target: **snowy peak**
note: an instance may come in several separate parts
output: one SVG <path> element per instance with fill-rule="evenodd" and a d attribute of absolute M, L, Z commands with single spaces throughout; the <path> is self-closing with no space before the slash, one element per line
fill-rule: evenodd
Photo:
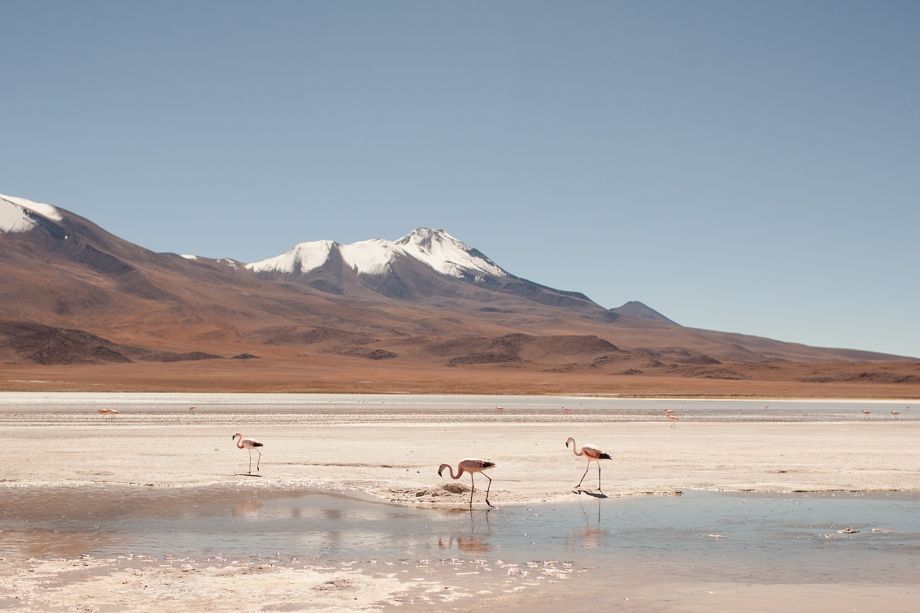
<path fill-rule="evenodd" d="M 343 245 L 328 240 L 300 243 L 282 255 L 245 265 L 253 272 L 306 273 L 321 267 L 336 253 L 348 267 L 363 275 L 384 275 L 398 257 L 408 257 L 420 261 L 440 273 L 451 277 L 480 276 L 484 274 L 502 277 L 508 274 L 478 251 L 463 243 L 442 230 L 420 228 L 394 242 L 384 239 L 376 239 Z"/>
<path fill-rule="evenodd" d="M 385 239 L 375 239 L 357 242 L 347 245 L 337 245 L 343 260 L 347 265 L 360 274 L 373 275 L 382 275 L 388 270 L 391 263 L 402 251 L 393 243 Z"/>
<path fill-rule="evenodd" d="M 307 272 L 323 265 L 328 259 L 333 247 L 338 245 L 330 240 L 300 243 L 285 253 L 275 257 L 248 264 L 244 267 L 255 272 L 279 272 L 284 273 Z"/>
<path fill-rule="evenodd" d="M 61 221 L 62 217 L 55 207 L 47 204 L 35 202 L 22 198 L 0 194 L 0 233 L 12 233 L 25 232 L 32 229 L 37 224 L 36 215 L 55 221 Z"/>
<path fill-rule="evenodd" d="M 442 274 L 460 278 L 466 273 L 480 273 L 500 277 L 507 276 L 507 273 L 479 251 L 463 243 L 443 230 L 433 230 L 425 228 L 419 228 L 395 242 L 410 255 L 423 262 Z"/>

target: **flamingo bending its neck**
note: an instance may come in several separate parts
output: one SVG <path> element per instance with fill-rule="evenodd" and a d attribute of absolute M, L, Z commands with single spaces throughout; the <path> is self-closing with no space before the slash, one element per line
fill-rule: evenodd
<path fill-rule="evenodd" d="M 492 479 L 482 471 L 496 466 L 495 463 L 474 458 L 468 458 L 459 462 L 457 475 L 455 475 L 452 467 L 448 464 L 442 464 L 437 471 L 440 477 L 445 468 L 449 470 L 451 478 L 455 480 L 460 478 L 464 472 L 468 472 L 471 477 L 471 492 L 469 504 L 472 508 L 473 493 L 475 488 L 474 481 L 474 473 L 482 473 L 489 481 L 485 498 L 487 505 L 492 506 L 488 498 Z"/>
<path fill-rule="evenodd" d="M 580 488 L 583 481 L 590 467 L 590 463 L 592 460 L 597 462 L 598 470 L 598 491 L 601 491 L 601 467 L 599 461 L 601 459 L 612 459 L 610 455 L 604 452 L 596 446 L 592 444 L 584 444 L 579 451 L 573 437 L 569 437 L 566 442 L 566 448 L 568 448 L 570 442 L 572 445 L 572 450 L 576 456 L 586 456 L 588 459 L 586 470 L 582 478 L 576 488 Z"/>
<path fill-rule="evenodd" d="M 241 438 L 236 445 L 239 449 L 248 449 L 250 459 L 249 472 L 251 475 L 251 452 L 255 447 L 255 449 L 259 455 L 257 462 L 257 471 L 261 470 L 259 466 L 261 458 L 261 452 L 258 448 L 263 446 L 263 443 L 250 439 L 244 439 L 240 433 L 235 433 L 232 438 L 235 442 L 237 437 Z"/>

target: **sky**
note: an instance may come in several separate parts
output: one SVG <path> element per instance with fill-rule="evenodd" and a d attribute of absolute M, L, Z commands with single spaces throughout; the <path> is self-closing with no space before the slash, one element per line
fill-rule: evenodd
<path fill-rule="evenodd" d="M 920 357 L 920 2 L 838 1 L 469 2 L 233 2 L 59 2 L 11 0 L 0 5 L 0 193 L 47 202 L 83 216 L 118 236 L 153 250 L 253 262 L 278 255 L 300 242 L 327 239 L 344 243 L 375 238 L 397 239 L 417 227 L 443 228 L 516 275 L 559 289 L 580 291 L 607 308 L 637 299 L 685 326 L 749 334 L 819 346 L 856 348 Z"/>

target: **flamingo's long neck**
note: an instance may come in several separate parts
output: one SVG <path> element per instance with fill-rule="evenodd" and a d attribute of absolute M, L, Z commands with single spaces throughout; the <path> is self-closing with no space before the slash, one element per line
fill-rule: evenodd
<path fill-rule="evenodd" d="M 577 445 L 573 438 L 572 442 L 572 446 L 573 452 L 576 456 L 582 456 L 584 455 L 583 450 L 584 449 L 580 450 L 577 448 Z"/>
<path fill-rule="evenodd" d="M 242 439 L 241 435 L 237 441 L 235 436 L 234 438 L 236 441 L 236 446 L 241 449 L 245 448 L 244 447 L 242 443 Z"/>
<path fill-rule="evenodd" d="M 449 465 L 448 464 L 448 468 L 452 479 L 456 480 L 460 478 L 464 472 L 463 468 L 458 466 L 458 472 L 456 476 L 454 476 L 453 468 Z"/>

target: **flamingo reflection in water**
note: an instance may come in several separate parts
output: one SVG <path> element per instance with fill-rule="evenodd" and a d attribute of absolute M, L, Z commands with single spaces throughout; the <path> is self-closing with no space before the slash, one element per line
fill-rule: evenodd
<path fill-rule="evenodd" d="M 481 554 L 492 550 L 492 546 L 488 540 L 482 536 L 476 533 L 476 522 L 474 518 L 474 510 L 471 508 L 467 510 L 457 511 L 465 513 L 469 512 L 470 521 L 469 534 L 462 534 L 451 535 L 447 537 L 439 537 L 437 546 L 441 549 L 449 549 L 455 546 L 460 551 L 471 554 Z M 484 514 L 487 534 L 491 532 L 491 528 L 489 524 L 489 514 L 492 509 L 486 509 Z"/>
<path fill-rule="evenodd" d="M 597 500 L 597 517 L 596 522 L 593 526 L 592 521 L 584 505 L 580 505 L 585 519 L 585 528 L 582 530 L 574 530 L 571 537 L 578 539 L 581 543 L 581 548 L 596 548 L 601 546 L 602 536 L 604 532 L 601 527 L 601 501 Z"/>

